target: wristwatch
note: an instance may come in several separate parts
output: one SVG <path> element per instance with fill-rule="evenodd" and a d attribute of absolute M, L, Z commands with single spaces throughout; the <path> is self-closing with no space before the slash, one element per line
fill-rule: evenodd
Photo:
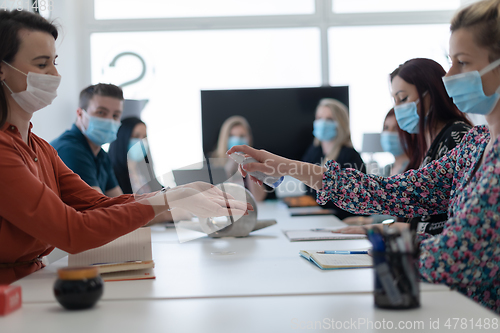
<path fill-rule="evenodd" d="M 395 224 L 395 219 L 387 219 L 381 222 L 383 225 L 387 225 L 389 226 L 393 224 L 394 222 Z"/>
<path fill-rule="evenodd" d="M 388 228 L 394 223 L 395 223 L 395 219 L 389 219 L 382 221 L 382 222 L 384 233 L 387 233 L 388 232 Z"/>

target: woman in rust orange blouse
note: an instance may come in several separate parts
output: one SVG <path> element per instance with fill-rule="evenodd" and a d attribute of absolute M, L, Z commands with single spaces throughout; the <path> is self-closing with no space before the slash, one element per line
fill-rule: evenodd
<path fill-rule="evenodd" d="M 103 245 L 146 224 L 156 216 L 173 209 L 185 209 L 200 217 L 228 215 L 228 206 L 234 214 L 243 214 L 252 207 L 233 199 L 225 200 L 223 192 L 211 185 L 199 182 L 140 196 L 124 195 L 114 198 L 108 198 L 89 187 L 61 161 L 56 152 L 47 142 L 32 133 L 31 119 L 34 112 L 50 104 L 55 97 L 61 79 L 55 66 L 56 57 L 55 42 L 58 35 L 57 29 L 41 16 L 25 11 L 0 11 L 0 117 L 0 284 L 8 284 L 43 267 L 40 257 L 48 255 L 55 246 L 72 254 Z"/>

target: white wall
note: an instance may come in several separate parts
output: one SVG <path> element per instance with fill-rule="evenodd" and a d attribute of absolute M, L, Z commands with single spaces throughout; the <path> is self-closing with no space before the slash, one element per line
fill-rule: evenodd
<path fill-rule="evenodd" d="M 89 43 L 84 38 L 82 26 L 83 17 L 82 13 L 87 0 L 81 1 L 53 0 L 54 5 L 50 20 L 54 20 L 59 30 L 59 36 L 56 42 L 57 52 L 59 56 L 56 62 L 59 64 L 57 68 L 62 77 L 61 84 L 58 90 L 58 96 L 50 106 L 35 113 L 32 120 L 33 126 L 33 132 L 44 139 L 50 141 L 57 137 L 72 125 L 75 119 L 75 113 L 78 101 L 79 92 L 89 83 L 83 82 L 85 77 L 83 71 L 90 71 L 90 68 L 84 68 L 83 64 L 87 64 L 83 57 L 83 43 Z"/>

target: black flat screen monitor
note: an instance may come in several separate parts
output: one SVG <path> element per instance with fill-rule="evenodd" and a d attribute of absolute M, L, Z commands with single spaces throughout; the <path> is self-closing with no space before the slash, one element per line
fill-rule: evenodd
<path fill-rule="evenodd" d="M 204 153 L 208 155 L 215 150 L 220 129 L 224 121 L 231 116 L 238 115 L 245 117 L 251 126 L 255 148 L 267 150 L 271 152 L 288 158 L 300 160 L 313 140 L 313 123 L 315 116 L 315 111 L 319 101 L 323 98 L 334 98 L 349 106 L 348 87 L 344 86 L 328 87 L 290 88 L 268 89 L 221 90 L 201 90 L 202 131 Z"/>

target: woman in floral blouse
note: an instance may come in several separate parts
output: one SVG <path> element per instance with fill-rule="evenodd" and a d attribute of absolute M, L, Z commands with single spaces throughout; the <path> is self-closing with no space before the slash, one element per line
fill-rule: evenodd
<path fill-rule="evenodd" d="M 373 214 L 387 214 L 405 217 L 412 217 L 432 214 L 447 213 L 448 219 L 442 232 L 437 235 L 422 234 L 418 236 L 421 240 L 420 272 L 423 279 L 430 282 L 446 284 L 500 314 L 500 106 L 500 23 L 500 0 L 487 0 L 474 3 L 458 12 L 451 22 L 450 55 L 453 64 L 443 80 L 448 93 L 461 112 L 484 114 L 489 126 L 475 126 L 464 138 L 462 143 L 441 158 L 417 170 L 410 170 L 402 174 L 387 178 L 365 174 L 352 169 L 340 169 L 336 162 L 331 161 L 324 167 L 286 159 L 261 150 L 256 150 L 246 146 L 234 146 L 228 153 L 236 151 L 247 153 L 262 163 L 247 164 L 241 171 L 245 176 L 247 171 L 261 171 L 275 176 L 290 175 L 318 190 L 317 200 L 320 204 L 331 200 L 343 209 L 356 213 Z"/>

